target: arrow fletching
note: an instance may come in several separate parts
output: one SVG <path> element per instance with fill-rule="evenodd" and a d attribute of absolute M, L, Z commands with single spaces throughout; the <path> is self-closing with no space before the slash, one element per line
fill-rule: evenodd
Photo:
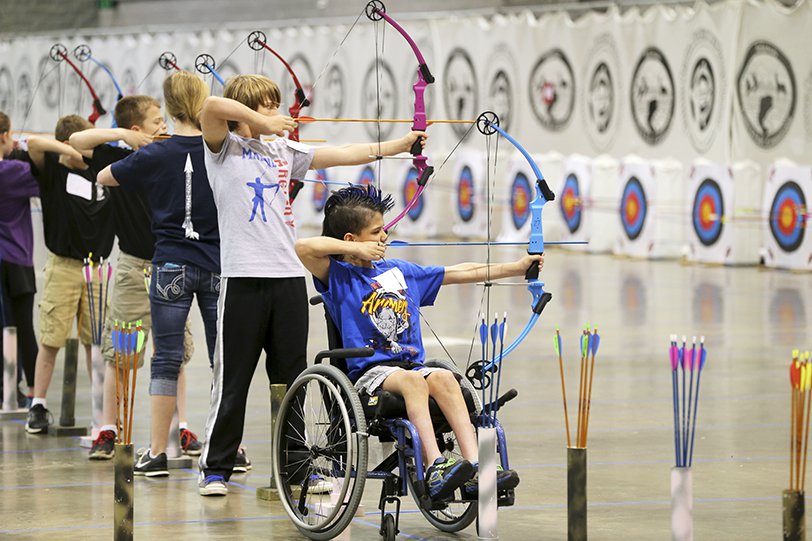
<path fill-rule="evenodd" d="M 554 338 L 554 348 L 556 353 L 558 357 L 562 357 L 562 340 L 560 334 L 560 332 L 558 328 L 556 328 L 556 334 Z"/>
<path fill-rule="evenodd" d="M 596 356 L 600 341 L 600 337 L 597 332 L 597 328 L 593 332 L 591 342 L 591 352 L 593 357 L 595 357 Z"/>

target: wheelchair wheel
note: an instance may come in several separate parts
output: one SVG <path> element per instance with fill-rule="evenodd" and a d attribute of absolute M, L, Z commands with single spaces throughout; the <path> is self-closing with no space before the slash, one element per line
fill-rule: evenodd
<path fill-rule="evenodd" d="M 362 496 L 367 473 L 367 426 L 358 395 L 346 375 L 333 366 L 319 364 L 306 369 L 292 385 L 281 404 L 274 436 L 274 478 L 285 510 L 299 531 L 311 540 L 331 540 L 343 531 L 353 518 Z M 322 490 L 327 486 L 333 486 L 331 491 Z"/>
<path fill-rule="evenodd" d="M 397 532 L 394 515 L 387 513 L 384 517 L 382 524 L 381 531 L 382 538 L 386 541 L 396 541 Z"/>
<path fill-rule="evenodd" d="M 476 501 L 450 501 L 445 508 L 437 510 L 427 510 L 421 506 L 414 488 L 415 478 L 413 468 L 407 478 L 409 489 L 422 514 L 436 528 L 445 532 L 455 532 L 460 531 L 467 527 L 476 519 L 478 511 L 478 505 Z M 470 392 L 476 405 L 476 413 L 480 412 L 482 407 L 480 399 L 474 388 L 454 363 L 444 359 L 434 359 L 426 361 L 426 366 L 431 366 L 445 368 L 461 376 L 460 385 L 467 388 Z M 447 458 L 462 459 L 458 442 L 453 432 L 437 435 L 439 448 Z"/>

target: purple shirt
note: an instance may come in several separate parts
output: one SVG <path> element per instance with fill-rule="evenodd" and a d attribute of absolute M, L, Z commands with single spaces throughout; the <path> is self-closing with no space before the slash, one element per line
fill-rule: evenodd
<path fill-rule="evenodd" d="M 33 233 L 30 203 L 30 198 L 39 196 L 39 190 L 37 182 L 31 173 L 30 165 L 26 162 L 14 160 L 0 160 L 0 259 L 22 266 L 33 266 Z"/>

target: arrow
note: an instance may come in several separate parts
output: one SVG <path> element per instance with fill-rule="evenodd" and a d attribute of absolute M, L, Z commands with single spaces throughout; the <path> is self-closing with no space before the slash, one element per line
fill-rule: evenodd
<path fill-rule="evenodd" d="M 565 381 L 563 368 L 562 341 L 558 327 L 556 329 L 556 335 L 554 338 L 554 345 L 555 351 L 558 357 L 559 363 L 561 381 L 563 402 L 567 443 L 569 449 L 571 446 L 570 431 L 568 421 L 568 417 L 566 393 Z"/>
<path fill-rule="evenodd" d="M 441 246 L 526 246 L 528 242 L 488 242 L 484 241 L 462 242 L 412 242 L 400 240 L 394 240 L 387 243 L 387 246 L 394 247 L 418 247 Z M 560 241 L 556 242 L 545 242 L 545 244 L 550 245 L 588 244 L 588 241 Z"/>
<path fill-rule="evenodd" d="M 195 240 L 199 240 L 199 235 L 194 229 L 191 218 L 192 208 L 192 178 L 193 168 L 190 155 L 188 152 L 184 168 L 185 176 L 185 218 L 182 226 L 184 230 L 186 239 L 187 238 Z"/>
<path fill-rule="evenodd" d="M 300 116 L 297 121 L 303 124 L 319 122 L 350 123 L 413 123 L 414 119 L 386 119 L 364 118 L 317 118 L 309 116 Z M 425 121 L 427 125 L 436 124 L 474 124 L 476 120 L 431 119 Z"/>

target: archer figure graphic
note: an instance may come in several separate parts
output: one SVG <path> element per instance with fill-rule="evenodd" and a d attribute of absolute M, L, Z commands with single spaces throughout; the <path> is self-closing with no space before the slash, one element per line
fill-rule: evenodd
<path fill-rule="evenodd" d="M 276 188 L 274 195 L 279 192 L 279 184 L 262 184 L 260 177 L 256 177 L 254 182 L 246 183 L 247 186 L 253 188 L 254 192 L 252 213 L 249 222 L 253 222 L 257 212 L 257 208 L 259 207 L 261 213 L 262 221 L 267 222 L 265 211 L 265 203 L 263 193 L 265 189 Z"/>

